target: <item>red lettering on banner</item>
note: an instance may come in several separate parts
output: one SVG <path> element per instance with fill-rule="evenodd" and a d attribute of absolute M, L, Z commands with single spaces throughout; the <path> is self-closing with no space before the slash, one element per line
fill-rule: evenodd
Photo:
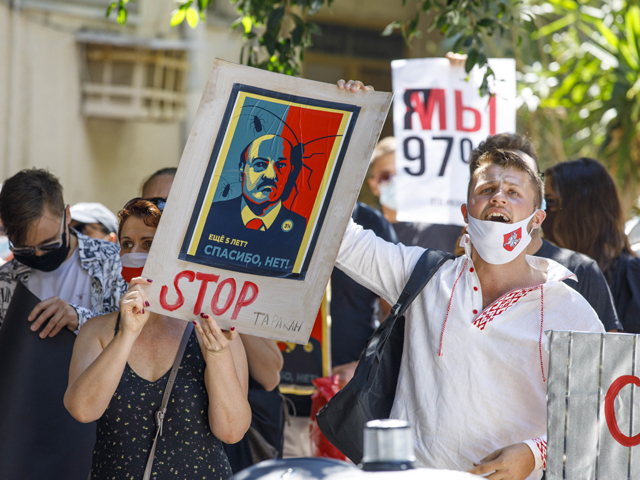
<path fill-rule="evenodd" d="M 620 430 L 615 415 L 614 403 L 617 396 L 622 388 L 627 385 L 630 384 L 640 387 L 640 380 L 637 376 L 626 375 L 618 378 L 612 383 L 607 392 L 605 399 L 605 416 L 608 428 L 613 438 L 619 443 L 625 447 L 632 447 L 640 444 L 640 434 L 631 437 L 625 436 Z"/>
<path fill-rule="evenodd" d="M 489 134 L 494 136 L 497 132 L 497 126 L 496 103 L 496 95 L 492 94 L 489 100 Z"/>
<path fill-rule="evenodd" d="M 405 116 L 405 129 L 412 129 L 411 117 L 413 113 L 417 113 L 420 119 L 421 126 L 423 130 L 432 130 L 432 119 L 436 105 L 438 109 L 439 121 L 439 130 L 446 130 L 446 114 L 445 89 L 410 89 L 405 92 L 405 103 L 407 108 L 407 112 Z"/>
<path fill-rule="evenodd" d="M 235 297 L 236 291 L 236 281 L 232 278 L 227 278 L 220 283 L 217 288 L 211 301 L 211 307 L 213 315 L 222 315 L 228 310 L 232 303 Z M 225 303 L 222 308 L 218 306 L 219 298 L 223 288 L 226 284 L 230 285 L 230 290 Z"/>
<path fill-rule="evenodd" d="M 231 318 L 231 320 L 236 320 L 238 316 L 241 309 L 242 308 L 251 304 L 255 301 L 258 295 L 259 291 L 257 285 L 251 282 L 246 281 L 243 285 L 242 289 L 239 296 Z M 250 290 L 252 295 L 248 298 L 246 297 Z"/>
<path fill-rule="evenodd" d="M 202 281 L 199 291 L 196 303 L 193 311 L 194 315 L 200 315 L 202 306 L 208 285 L 209 282 L 217 282 L 219 279 L 219 275 L 211 274 L 207 274 L 199 272 L 196 275 L 196 279 Z"/>
<path fill-rule="evenodd" d="M 177 274 L 174 279 L 174 287 L 177 293 L 177 300 L 174 304 L 170 304 L 166 301 L 166 297 L 168 292 L 168 286 L 162 286 L 159 298 L 160 303 L 163 309 L 170 311 L 174 311 L 181 307 L 184 303 L 184 297 L 178 285 L 179 280 L 183 278 L 187 278 L 189 282 L 193 282 L 196 276 L 193 271 L 182 271 Z"/>
<path fill-rule="evenodd" d="M 470 107 L 464 106 L 462 102 L 462 92 L 459 90 L 455 90 L 456 122 L 456 130 L 460 131 L 469 132 L 475 132 L 480 130 L 482 122 L 480 113 L 477 109 Z M 474 115 L 474 119 L 473 126 L 468 128 L 464 127 L 464 111 L 469 111 Z"/>

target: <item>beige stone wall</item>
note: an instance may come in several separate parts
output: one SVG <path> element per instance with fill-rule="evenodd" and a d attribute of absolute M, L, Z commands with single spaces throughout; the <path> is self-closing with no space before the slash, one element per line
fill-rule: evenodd
<path fill-rule="evenodd" d="M 82 7 L 76 2 L 56 0 L 18 0 L 21 11 L 10 10 L 8 2 L 0 2 L 0 152 L 0 181 L 24 168 L 35 167 L 48 168 L 60 178 L 65 190 L 65 200 L 71 204 L 82 201 L 98 201 L 116 211 L 129 199 L 137 195 L 143 178 L 159 168 L 177 165 L 214 58 L 238 62 L 242 40 L 240 31 L 230 31 L 229 26 L 238 16 L 228 0 L 218 0 L 205 25 L 193 30 L 181 27 L 172 29 L 169 25 L 170 12 L 175 6 L 173 0 L 137 0 L 137 12 L 131 16 L 127 27 L 118 26 L 114 20 L 105 20 L 103 7 Z M 79 30 L 106 31 L 135 37 L 177 39 L 181 38 L 190 42 L 190 71 L 187 86 L 187 114 L 184 122 L 162 123 L 87 118 L 81 114 L 81 74 L 83 66 L 76 35 Z M 412 11 L 401 6 L 401 0 L 335 0 L 333 8 L 319 12 L 315 20 L 381 30 L 391 20 L 410 17 Z M 330 59 L 318 66 L 327 81 L 333 81 L 343 74 L 351 59 Z M 416 42 L 416 49 L 406 51 L 408 56 L 424 55 L 423 40 Z"/>
<path fill-rule="evenodd" d="M 81 114 L 81 70 L 83 66 L 75 36 L 78 30 L 110 31 L 133 36 L 177 38 L 183 29 L 170 29 L 169 17 L 174 4 L 171 0 L 138 0 L 138 13 L 132 17 L 130 26 L 124 28 L 104 19 L 104 9 L 96 12 L 74 8 L 48 10 L 30 7 L 27 2 L 19 13 L 9 9 L 6 3 L 0 3 L 0 75 L 0 178 L 5 179 L 24 168 L 36 167 L 47 168 L 60 178 L 64 187 L 66 202 L 97 201 L 116 211 L 129 199 L 138 195 L 142 179 L 159 168 L 178 165 L 186 134 L 209 72 L 209 67 L 216 55 L 237 62 L 242 36 L 229 32 L 230 18 L 220 18 L 197 30 L 190 59 L 193 71 L 188 84 L 191 109 L 185 122 L 161 123 L 87 118 Z"/>

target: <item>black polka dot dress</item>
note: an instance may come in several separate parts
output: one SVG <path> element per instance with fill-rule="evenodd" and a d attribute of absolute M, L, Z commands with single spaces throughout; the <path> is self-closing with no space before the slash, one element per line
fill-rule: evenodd
<path fill-rule="evenodd" d="M 184 354 L 169 401 L 163 425 L 162 435 L 158 437 L 151 479 L 218 480 L 229 478 L 232 473 L 220 440 L 215 437 L 210 430 L 208 420 L 208 399 L 204 379 L 205 362 L 193 329 Z M 97 422 L 97 439 L 93 454 L 91 480 L 138 480 L 142 479 L 156 430 L 155 413 L 160 406 L 170 370 L 155 382 L 151 382 L 138 376 L 127 363 L 120 382 L 105 413 Z"/>

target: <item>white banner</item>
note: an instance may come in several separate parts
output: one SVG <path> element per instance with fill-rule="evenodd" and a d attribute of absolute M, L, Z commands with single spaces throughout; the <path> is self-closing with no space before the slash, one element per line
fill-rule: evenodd
<path fill-rule="evenodd" d="M 640 479 L 640 398 L 636 387 L 640 387 L 640 353 L 637 335 L 611 333 L 603 334 L 554 331 L 546 334 L 550 337 L 550 361 L 548 387 L 547 424 L 548 442 L 547 447 L 546 476 L 547 480 L 597 480 Z"/>
<path fill-rule="evenodd" d="M 495 97 L 480 97 L 478 92 L 484 72 L 476 68 L 471 73 L 467 82 L 464 67 L 452 67 L 446 58 L 401 60 L 392 61 L 393 90 L 395 95 L 393 115 L 395 136 L 397 140 L 396 165 L 397 182 L 398 220 L 443 224 L 465 225 L 459 208 L 466 200 L 469 177 L 469 157 L 471 150 L 490 134 L 515 132 L 516 94 L 515 59 L 490 59 L 489 63 L 496 75 L 492 87 Z"/>

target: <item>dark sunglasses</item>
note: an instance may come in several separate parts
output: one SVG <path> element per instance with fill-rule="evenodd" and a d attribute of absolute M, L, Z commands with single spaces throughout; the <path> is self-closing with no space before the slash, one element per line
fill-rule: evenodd
<path fill-rule="evenodd" d="M 140 197 L 136 197 L 127 202 L 122 209 L 126 209 L 137 202 L 141 200 L 149 201 L 153 203 L 162 213 L 164 209 L 166 204 L 166 198 L 161 197 L 145 198 Z"/>
<path fill-rule="evenodd" d="M 63 244 L 63 237 L 64 229 L 66 222 L 66 208 L 64 209 L 59 235 L 57 239 L 53 241 L 34 247 L 15 247 L 11 241 L 9 243 L 9 248 L 15 255 L 24 256 L 31 256 L 35 255 L 38 250 L 47 253 L 59 249 Z"/>

